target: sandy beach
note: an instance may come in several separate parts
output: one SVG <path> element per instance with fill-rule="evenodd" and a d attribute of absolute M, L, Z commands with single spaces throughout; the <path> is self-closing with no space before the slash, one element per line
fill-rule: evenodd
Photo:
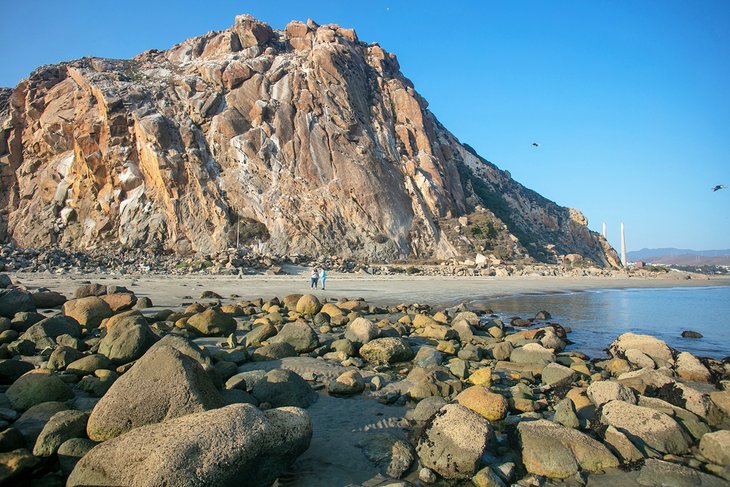
<path fill-rule="evenodd" d="M 331 273 L 327 280 L 327 290 L 317 289 L 314 293 L 321 299 L 336 300 L 343 297 L 354 298 L 360 297 L 376 305 L 392 305 L 402 303 L 425 303 L 435 306 L 449 306 L 461 303 L 482 302 L 491 298 L 529 294 L 566 293 L 601 289 L 696 287 L 730 285 L 730 279 L 687 279 L 627 277 L 545 277 L 541 276 L 497 277 L 435 277 L 413 276 L 377 276 Z M 198 299 L 203 291 L 211 290 L 226 298 L 235 295 L 233 300 L 279 297 L 289 294 L 314 292 L 309 285 L 308 274 L 280 276 L 244 276 L 240 279 L 234 276 L 189 275 L 185 276 L 122 276 L 86 274 L 59 276 L 29 273 L 18 273 L 13 276 L 24 285 L 32 287 L 44 287 L 69 295 L 84 281 L 127 286 L 139 296 L 149 296 L 157 308 L 179 306 L 180 302 Z"/>

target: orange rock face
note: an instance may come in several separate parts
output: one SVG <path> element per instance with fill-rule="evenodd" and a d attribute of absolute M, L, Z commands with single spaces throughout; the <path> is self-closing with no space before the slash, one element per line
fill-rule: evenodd
<path fill-rule="evenodd" d="M 375 44 L 363 44 L 352 29 L 294 21 L 280 32 L 248 16 L 238 16 L 232 28 L 190 39 L 165 51 L 148 51 L 130 60 L 85 59 L 40 68 L 13 90 L 0 89 L 0 240 L 35 247 L 54 245 L 81 249 L 106 245 L 190 253 L 209 253 L 234 245 L 238 228 L 245 243 L 276 254 L 297 253 L 381 260 L 409 257 L 450 258 L 461 254 L 456 241 L 443 230 L 461 216 L 481 211 L 493 221 L 496 234 L 509 243 L 509 253 L 549 260 L 558 254 L 578 253 L 600 265 L 609 265 L 612 249 L 576 215 L 528 190 L 464 146 L 435 119 L 408 79 L 401 75 L 396 57 Z"/>

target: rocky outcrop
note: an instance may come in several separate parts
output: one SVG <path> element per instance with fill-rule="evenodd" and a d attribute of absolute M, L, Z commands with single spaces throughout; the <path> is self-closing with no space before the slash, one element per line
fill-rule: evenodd
<path fill-rule="evenodd" d="M 439 123 L 399 68 L 397 58 L 376 44 L 361 43 L 354 31 L 334 25 L 293 22 L 280 32 L 248 16 L 239 16 L 231 28 L 190 39 L 165 51 L 149 50 L 130 60 L 88 58 L 39 68 L 12 90 L 0 91 L 0 241 L 10 240 L 22 246 L 55 246 L 88 249 L 102 246 L 167 250 L 180 254 L 207 253 L 224 249 L 240 235 L 241 241 L 274 254 L 332 255 L 383 260 L 406 257 L 446 258 L 483 253 L 502 259 L 522 258 L 555 261 L 570 254 L 602 266 L 619 266 L 617 256 L 602 236 L 588 230 L 584 216 L 576 210 L 563 208 L 524 187 L 461 143 Z"/>
<path fill-rule="evenodd" d="M 143 426 L 97 446 L 81 459 L 71 474 L 67 485 L 131 485 L 148 486 L 163 485 L 178 486 L 191 485 L 191 478 L 200 485 L 232 485 L 244 478 L 247 485 L 258 486 L 270 485 L 283 470 L 308 448 L 312 434 L 312 423 L 306 412 L 297 408 L 281 408 L 262 412 L 248 404 L 236 404 L 215 410 L 191 414 L 160 423 Z"/>

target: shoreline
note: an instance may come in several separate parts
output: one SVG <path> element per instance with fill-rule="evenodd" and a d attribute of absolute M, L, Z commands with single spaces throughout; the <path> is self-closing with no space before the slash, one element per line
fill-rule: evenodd
<path fill-rule="evenodd" d="M 25 286 L 44 287 L 63 293 L 70 293 L 84 281 L 119 284 L 130 287 L 137 295 L 150 297 L 156 307 L 179 305 L 180 300 L 198 300 L 202 292 L 208 290 L 217 292 L 227 301 L 266 298 L 297 293 L 313 293 L 321 299 L 362 298 L 373 304 L 383 306 L 404 303 L 422 303 L 434 306 L 447 307 L 463 303 L 483 303 L 491 299 L 537 295 L 564 294 L 598 290 L 631 289 L 653 289 L 717 287 L 730 285 L 730 278 L 684 279 L 633 277 L 593 277 L 537 276 L 479 277 L 452 276 L 446 277 L 420 276 L 379 276 L 332 273 L 328 277 L 326 290 L 311 290 L 307 275 L 268 276 L 254 275 L 240 278 L 232 276 L 188 275 L 184 276 L 87 274 L 65 275 L 51 275 L 19 272 L 10 274 Z"/>

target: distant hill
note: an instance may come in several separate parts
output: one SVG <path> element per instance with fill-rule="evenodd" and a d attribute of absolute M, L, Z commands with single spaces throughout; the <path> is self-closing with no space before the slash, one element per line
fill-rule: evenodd
<path fill-rule="evenodd" d="M 638 251 L 631 251 L 626 254 L 629 261 L 643 261 L 656 264 L 677 265 L 730 265 L 730 249 L 718 250 L 698 250 L 670 248 L 650 249 L 645 248 Z"/>

